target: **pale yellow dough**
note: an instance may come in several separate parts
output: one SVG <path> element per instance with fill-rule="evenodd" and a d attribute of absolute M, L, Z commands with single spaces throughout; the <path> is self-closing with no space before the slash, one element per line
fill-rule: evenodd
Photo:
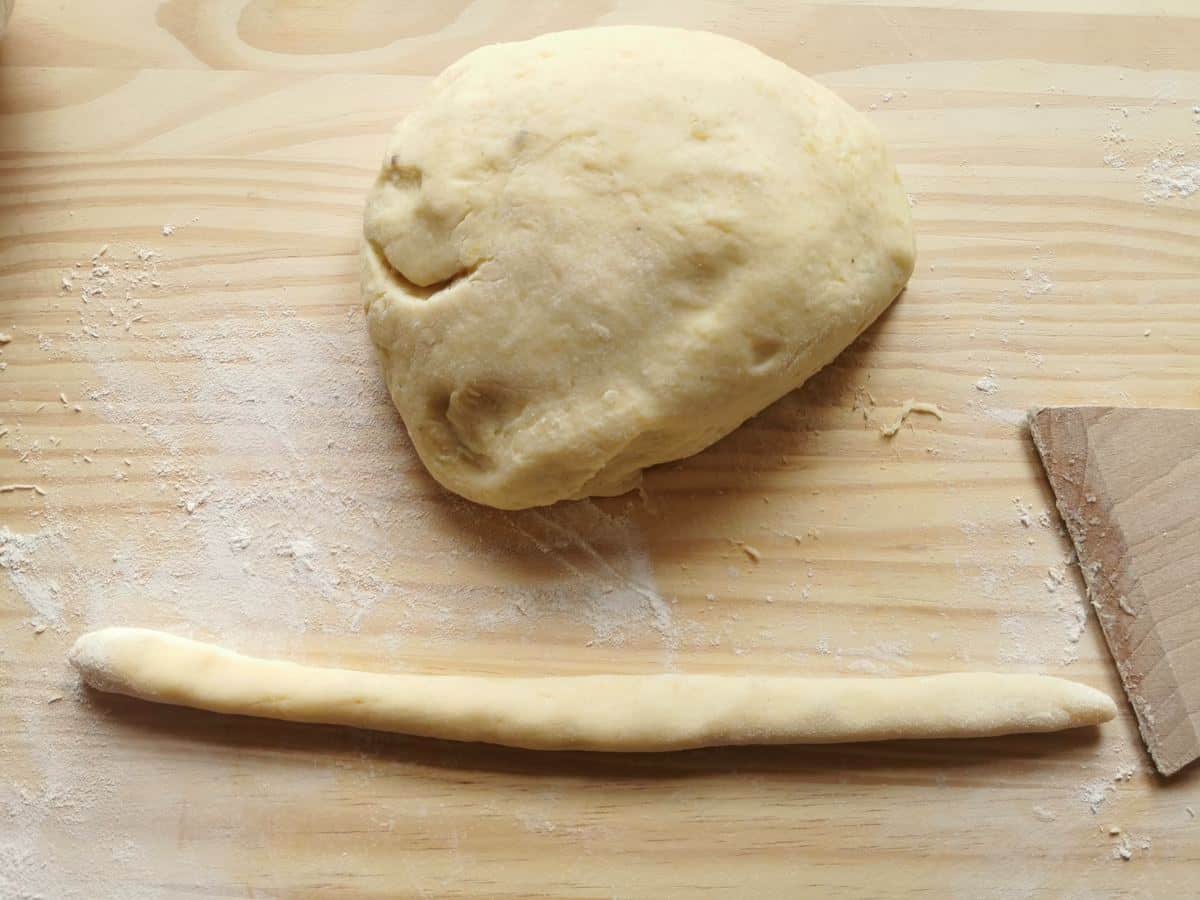
<path fill-rule="evenodd" d="M 1107 695 L 1079 683 L 1040 675 L 968 673 L 902 678 L 820 678 L 683 674 L 578 676 L 527 678 L 369 673 L 258 659 L 210 645 L 146 629 L 110 628 L 81 636 L 69 657 L 87 683 L 100 690 L 223 713 L 304 722 L 334 724 L 461 741 L 476 741 L 539 750 L 666 751 L 715 745 L 821 743 L 912 738 L 960 738 L 1058 730 L 1104 722 L 1115 717 L 1115 705 Z"/>
<path fill-rule="evenodd" d="M 477 49 L 444 71 L 393 133 L 365 210 L 361 284 L 371 337 L 379 350 L 389 390 L 426 468 L 445 487 L 475 501 L 511 510 L 593 495 L 616 495 L 637 486 L 644 468 L 700 451 L 803 382 L 833 359 L 888 306 L 914 269 L 914 245 L 907 197 L 876 127 L 830 91 L 746 44 L 713 34 L 661 28 L 615 27 L 565 32 Z"/>

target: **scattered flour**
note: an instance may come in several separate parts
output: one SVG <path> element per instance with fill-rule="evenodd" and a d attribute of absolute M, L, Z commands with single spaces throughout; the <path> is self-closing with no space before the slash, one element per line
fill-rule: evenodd
<path fill-rule="evenodd" d="M 1024 283 L 1024 295 L 1029 298 L 1049 293 L 1054 290 L 1054 284 L 1049 275 L 1044 272 L 1026 268 L 1021 275 Z"/>
<path fill-rule="evenodd" d="M 434 487 L 413 453 L 385 392 L 357 305 L 342 312 L 293 310 L 283 289 L 238 295 L 239 319 L 226 318 L 225 307 L 178 283 L 175 263 L 156 249 L 112 243 L 53 279 L 51 302 L 71 302 L 68 326 L 36 338 L 44 357 L 85 368 L 83 395 L 53 402 L 54 412 L 80 424 L 51 439 L 13 420 L 0 426 L 0 445 L 48 489 L 25 519 L 0 524 L 0 575 L 29 610 L 18 639 L 46 642 L 46 659 L 63 660 L 71 636 L 91 626 L 146 624 L 276 656 L 317 646 L 312 636 L 362 631 L 403 669 L 405 657 L 430 648 L 471 664 L 473 648 L 492 640 L 513 647 L 532 646 L 548 625 L 580 646 L 631 645 L 644 648 L 669 669 L 683 640 L 697 646 L 710 635 L 678 626 L 669 600 L 660 595 L 634 513 L 636 501 L 583 502 L 517 513 L 485 510 Z M 99 751 L 115 727 L 62 664 L 0 680 L 0 701 L 13 711 L 18 727 L 0 738 L 0 898 L 155 897 L 162 860 L 171 857 L 177 803 L 128 803 L 136 741 L 111 758 Z M 279 803 L 332 790 L 338 768 L 283 766 L 255 772 L 255 788 Z M 52 489 L 64 472 L 117 496 L 100 514 Z M 227 862 L 193 846 L 191 857 L 171 862 L 171 877 L 182 884 L 206 885 L 206 870 Z M 222 782 L 238 777 L 236 754 L 219 754 L 197 763 Z M 224 847 L 252 843 L 250 817 L 221 823 L 234 837 Z M 146 836 L 149 815 L 165 836 L 163 846 L 135 846 L 130 835 Z M 96 872 L 119 872 L 122 884 L 95 882 Z M 441 585 L 437 573 L 450 569 L 457 575 Z M 170 314 L 184 296 L 187 316 Z"/>
<path fill-rule="evenodd" d="M 1128 163 L 1123 153 L 1123 147 L 1130 139 L 1123 129 L 1123 121 L 1129 118 L 1129 109 L 1125 107 L 1113 107 L 1119 114 L 1118 118 L 1110 123 L 1108 130 L 1101 138 L 1101 142 L 1108 148 L 1102 157 L 1105 165 L 1118 169 L 1125 169 Z"/>
<path fill-rule="evenodd" d="M 64 533 L 63 526 L 59 525 L 27 534 L 17 534 L 5 526 L 0 526 L 0 569 L 5 573 L 16 590 L 24 599 L 40 622 L 49 623 L 57 629 L 64 629 L 64 610 L 65 600 L 59 580 L 53 577 L 42 577 L 36 560 L 48 550 L 61 542 Z"/>
<path fill-rule="evenodd" d="M 1079 787 L 1079 798 L 1093 813 L 1097 813 L 1101 807 L 1105 804 L 1121 784 L 1131 782 L 1136 773 L 1136 767 L 1129 763 L 1121 763 L 1115 773 L 1108 777 L 1100 777 L 1087 780 Z M 1118 747 L 1116 751 L 1124 753 L 1123 748 Z"/>
<path fill-rule="evenodd" d="M 1148 163 L 1141 176 L 1145 191 L 1143 197 L 1146 201 L 1152 203 L 1176 199 L 1187 199 L 1200 190 L 1200 158 L 1187 159 L 1183 149 L 1177 149 L 1164 156 L 1154 158 Z"/>
<path fill-rule="evenodd" d="M 1099 778 L 1085 782 L 1079 789 L 1079 797 L 1082 802 L 1089 807 L 1092 813 L 1097 813 L 1107 800 L 1110 793 L 1115 789 L 1111 779 Z"/>
<path fill-rule="evenodd" d="M 989 419 L 1005 425 L 1023 427 L 1027 421 L 1028 415 L 1027 411 L 1022 409 L 1009 409 L 992 407 L 988 407 L 983 410 L 985 416 Z"/>
<path fill-rule="evenodd" d="M 1118 845 L 1113 849 L 1113 857 L 1125 861 L 1129 861 L 1132 857 L 1132 847 L 1129 835 L 1121 835 Z"/>
<path fill-rule="evenodd" d="M 578 503 L 521 513 L 482 510 L 429 486 L 386 397 L 357 307 L 331 322 L 314 323 L 270 296 L 242 300 L 251 309 L 238 320 L 190 315 L 186 323 L 145 326 L 178 285 L 166 283 L 172 263 L 157 250 L 111 243 L 63 276 L 79 297 L 79 328 L 47 343 L 47 353 L 87 363 L 95 374 L 83 400 L 90 411 L 118 429 L 124 446 L 115 459 L 99 447 L 76 460 L 98 466 L 127 490 L 125 519 L 69 513 L 50 497 L 39 529 L 23 535 L 6 528 L 0 538 L 0 565 L 37 617 L 60 629 L 69 615 L 90 626 L 148 621 L 222 638 L 255 628 L 277 636 L 267 650 L 286 650 L 294 636 L 317 630 L 358 631 L 366 617 L 386 609 L 380 629 L 394 648 L 419 635 L 436 640 L 472 639 L 500 628 L 524 633 L 538 628 L 529 618 L 550 617 L 580 631 L 580 642 L 617 643 L 656 634 L 668 665 L 678 642 L 669 604 L 658 594 L 636 524 L 615 504 Z M 402 567 L 432 558 L 494 572 L 478 586 L 409 587 Z M 14 432 L 8 439 L 37 464 L 44 448 Z M 164 501 L 180 510 L 175 525 L 161 526 Z M 533 546 L 545 561 L 532 570 L 524 560 Z M 128 344 L 154 341 L 156 348 L 131 355 Z M 448 535 L 465 527 L 471 538 L 464 542 Z M 211 448 L 207 455 L 184 452 L 196 446 Z M 338 467 L 320 464 L 333 455 Z"/>
<path fill-rule="evenodd" d="M 1066 641 L 1060 661 L 1062 665 L 1071 665 L 1079 659 L 1077 646 L 1085 630 L 1088 618 L 1089 605 L 1085 597 L 1079 596 L 1070 596 L 1065 592 L 1056 593 L 1056 609 L 1065 628 Z"/>
<path fill-rule="evenodd" d="M 1112 858 L 1123 861 L 1129 861 L 1133 859 L 1135 850 L 1145 853 L 1152 849 L 1152 840 L 1148 835 L 1138 836 L 1125 832 L 1117 827 L 1109 831 L 1111 836 L 1118 837 L 1118 841 L 1112 852 Z"/>
<path fill-rule="evenodd" d="M 1200 145 L 1191 151 L 1172 140 L 1152 151 L 1138 148 L 1124 129 L 1130 117 L 1130 107 L 1111 107 L 1118 115 L 1109 125 L 1106 133 L 1101 136 L 1104 165 L 1120 170 L 1126 170 L 1136 167 L 1140 168 L 1138 176 L 1142 184 L 1144 201 L 1154 203 L 1191 198 L 1200 188 Z M 1163 98 L 1157 96 L 1145 107 L 1136 111 L 1141 114 L 1149 113 L 1159 106 Z M 1192 106 L 1190 119 L 1193 127 L 1200 123 Z"/>

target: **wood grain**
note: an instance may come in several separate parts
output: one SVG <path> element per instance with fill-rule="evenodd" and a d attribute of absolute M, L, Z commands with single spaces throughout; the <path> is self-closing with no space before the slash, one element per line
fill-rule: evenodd
<path fill-rule="evenodd" d="M 1053 408 L 1040 409 L 1031 419 L 1031 431 L 1079 557 L 1087 589 L 1153 760 L 1161 774 L 1171 775 L 1200 757 L 1200 659 L 1194 649 L 1200 641 L 1200 608 L 1195 601 L 1200 579 L 1200 544 L 1197 540 L 1195 512 L 1200 506 L 1200 411 L 1095 407 Z"/>
<path fill-rule="evenodd" d="M 0 543 L 0 896 L 99 897 L 617 897 L 728 896 L 1179 897 L 1193 891 L 1200 776 L 1187 769 L 1166 786 L 1150 771 L 1131 710 L 1098 732 L 982 741 L 680 753 L 656 760 L 554 756 L 212 717 L 79 693 L 64 661 L 72 636 L 92 626 L 134 623 L 217 640 L 239 649 L 362 668 L 513 673 L 661 670 L 893 675 L 966 669 L 1048 672 L 1121 691 L 1058 528 L 1038 521 L 1054 505 L 1023 423 L 1030 405 L 1198 405 L 1200 194 L 1151 200 L 1157 161 L 1200 159 L 1194 104 L 1200 102 L 1200 16 L 1193 2 L 741 3 L 510 2 L 299 4 L 237 0 L 55 4 L 18 0 L 0 56 L 0 329 L 14 336 L 0 354 L 0 482 L 37 482 L 47 495 L 0 494 L 0 526 L 25 539 Z M 823 81 L 877 121 L 897 156 L 918 224 L 919 271 L 894 308 L 826 371 L 706 452 L 651 472 L 644 496 L 509 515 L 449 499 L 420 470 L 379 385 L 358 312 L 356 244 L 362 204 L 389 130 L 441 67 L 478 45 L 567 27 L 634 22 L 708 28 L 746 40 Z M 946 418 L 912 417 L 890 441 L 878 433 L 907 398 L 938 403 Z M 115 286 L 82 304 L 104 244 Z"/>

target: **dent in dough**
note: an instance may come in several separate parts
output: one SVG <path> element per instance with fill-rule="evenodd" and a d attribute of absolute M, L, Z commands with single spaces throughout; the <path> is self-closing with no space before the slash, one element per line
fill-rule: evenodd
<path fill-rule="evenodd" d="M 915 251 L 908 199 L 877 127 L 827 89 L 746 44 L 719 35 L 666 28 L 604 26 L 476 49 L 444 71 L 393 133 L 365 209 L 361 285 L 371 338 L 378 348 L 389 392 L 427 469 L 443 486 L 474 501 L 510 510 L 634 489 L 648 466 L 697 453 L 797 386 L 833 359 L 884 310 L 911 276 Z"/>
<path fill-rule="evenodd" d="M 688 674 L 608 675 L 527 678 L 373 673 L 313 667 L 246 656 L 215 646 L 145 629 L 109 628 L 81 636 L 69 657 L 86 682 L 100 690 L 217 712 L 302 722 L 334 724 L 460 741 L 476 741 L 539 750 L 666 751 L 717 745 L 819 743 L 914 738 L 960 738 L 1058 730 L 1106 722 L 1115 716 L 1115 704 L 1106 694 L 1076 682 L 1040 675 L 969 673 L 881 679 Z"/>

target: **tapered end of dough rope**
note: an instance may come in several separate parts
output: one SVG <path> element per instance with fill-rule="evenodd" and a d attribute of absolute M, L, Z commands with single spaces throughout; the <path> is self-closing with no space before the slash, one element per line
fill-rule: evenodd
<path fill-rule="evenodd" d="M 114 628 L 101 631 L 87 633 L 78 638 L 68 653 L 68 659 L 72 666 L 78 671 L 85 682 L 94 687 L 104 690 L 105 686 L 99 682 L 104 682 L 103 674 L 105 667 L 104 639 L 106 634 L 119 630 Z"/>
<path fill-rule="evenodd" d="M 118 667 L 114 666 L 114 656 L 124 648 L 135 644 L 153 632 L 144 629 L 112 627 L 87 633 L 77 639 L 68 654 L 69 661 L 89 686 L 105 692 L 128 693 L 130 688 Z"/>
<path fill-rule="evenodd" d="M 1080 725 L 1099 724 L 1113 720 L 1117 714 L 1117 705 L 1108 694 L 1083 684 L 1062 679 L 1063 684 L 1070 686 L 1064 701 L 1064 706 L 1073 721 Z"/>

